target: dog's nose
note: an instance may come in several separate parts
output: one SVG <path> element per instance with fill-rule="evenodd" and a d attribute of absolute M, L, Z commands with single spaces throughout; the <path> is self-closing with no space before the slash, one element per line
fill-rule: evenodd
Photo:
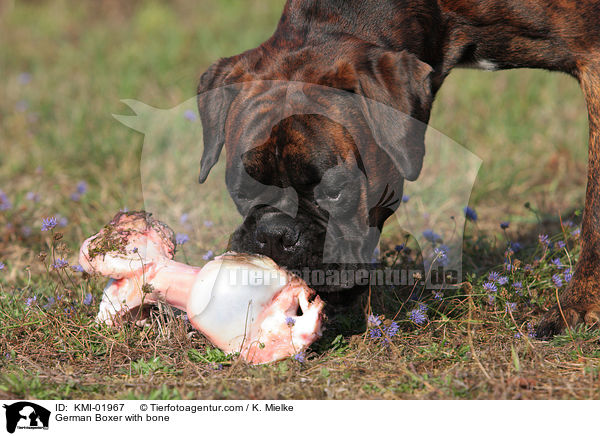
<path fill-rule="evenodd" d="M 300 233 L 293 219 L 287 215 L 279 213 L 267 213 L 261 217 L 256 228 L 256 238 L 261 247 L 262 253 L 274 259 L 281 257 L 287 251 L 293 248 L 298 241 Z"/>

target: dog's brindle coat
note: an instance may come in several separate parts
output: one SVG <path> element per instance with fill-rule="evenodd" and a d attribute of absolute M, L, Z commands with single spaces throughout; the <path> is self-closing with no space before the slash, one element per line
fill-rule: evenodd
<path fill-rule="evenodd" d="M 581 322 L 592 324 L 600 321 L 600 0 L 288 0 L 275 34 L 258 48 L 217 62 L 201 77 L 199 94 L 228 84 L 253 80 L 291 80 L 320 84 L 350 91 L 388 104 L 427 124 L 434 95 L 454 66 L 473 66 L 485 69 L 538 68 L 567 73 L 579 81 L 587 103 L 590 129 L 588 181 L 582 228 L 582 252 L 572 280 L 560 297 L 558 305 L 547 313 L 538 327 L 538 336 L 546 337 Z M 333 148 L 352 148 L 337 125 L 305 116 L 288 120 L 277 128 L 283 131 L 269 140 L 278 148 L 278 142 L 295 142 L 289 137 L 300 137 L 291 149 L 312 159 L 330 151 L 327 147 L 319 149 L 326 133 L 335 139 Z M 235 110 L 235 105 L 214 104 L 199 97 L 199 108 L 205 130 L 205 145 L 200 180 L 204 180 L 217 159 L 224 143 L 228 144 L 225 113 Z M 401 179 L 415 179 L 421 167 L 422 154 L 407 149 L 401 144 L 392 144 L 388 151 L 400 172 L 400 188 L 396 188 L 396 196 L 401 190 Z M 382 173 L 390 174 L 389 159 L 374 151 L 365 159 L 382 165 Z M 395 207 L 391 206 L 375 218 L 379 229 Z M 279 238 L 296 239 L 298 235 L 276 225 Z M 238 248 L 260 251 L 251 242 L 239 243 Z M 270 252 L 279 261 L 286 257 Z M 228 169 L 236 163 L 230 161 L 228 148 Z M 270 178 L 275 169 L 267 169 Z M 264 154 L 255 163 L 264 161 Z"/>

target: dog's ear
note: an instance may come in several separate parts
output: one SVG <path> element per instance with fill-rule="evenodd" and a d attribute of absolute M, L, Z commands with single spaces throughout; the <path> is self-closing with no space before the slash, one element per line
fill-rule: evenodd
<path fill-rule="evenodd" d="M 368 58 L 360 65 L 357 93 L 363 95 L 362 110 L 376 141 L 388 154 L 404 178 L 410 181 L 417 179 L 422 167 L 425 150 L 424 143 L 425 128 L 429 118 L 433 97 L 430 76 L 433 70 L 431 66 L 420 60 L 413 54 L 406 51 L 397 52 L 375 48 L 368 51 Z"/>
<path fill-rule="evenodd" d="M 204 146 L 199 177 L 199 182 L 204 183 L 211 169 L 219 159 L 225 140 L 225 124 L 231 103 L 239 91 L 239 86 L 226 86 L 238 81 L 243 74 L 243 68 L 235 58 L 222 59 L 211 66 L 201 77 L 197 92 L 199 114 L 202 122 L 203 130 Z"/>

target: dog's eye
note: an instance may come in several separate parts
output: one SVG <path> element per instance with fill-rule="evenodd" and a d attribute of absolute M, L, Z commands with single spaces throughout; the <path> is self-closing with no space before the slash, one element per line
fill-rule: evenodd
<path fill-rule="evenodd" d="M 340 199 L 344 186 L 342 185 L 321 185 L 316 188 L 315 192 L 315 196 L 319 199 L 325 199 L 331 201 L 335 201 Z"/>

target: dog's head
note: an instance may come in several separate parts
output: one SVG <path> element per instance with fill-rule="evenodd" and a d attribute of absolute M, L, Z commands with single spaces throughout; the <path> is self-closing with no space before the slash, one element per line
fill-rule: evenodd
<path fill-rule="evenodd" d="M 267 43 L 241 55 L 219 61 L 202 76 L 198 91 L 198 103 L 204 131 L 204 150 L 201 163 L 200 182 L 205 180 L 225 145 L 227 153 L 226 185 L 244 221 L 231 238 L 230 248 L 235 251 L 265 254 L 290 270 L 315 269 L 350 269 L 370 263 L 383 223 L 395 210 L 402 196 L 403 180 L 416 180 L 423 163 L 425 125 L 428 121 L 432 97 L 430 79 L 431 67 L 407 51 L 394 52 L 364 43 L 349 40 L 330 45 L 293 50 Z M 323 285 L 311 283 L 317 290 L 325 293 L 340 290 L 340 284 L 333 282 Z"/>

